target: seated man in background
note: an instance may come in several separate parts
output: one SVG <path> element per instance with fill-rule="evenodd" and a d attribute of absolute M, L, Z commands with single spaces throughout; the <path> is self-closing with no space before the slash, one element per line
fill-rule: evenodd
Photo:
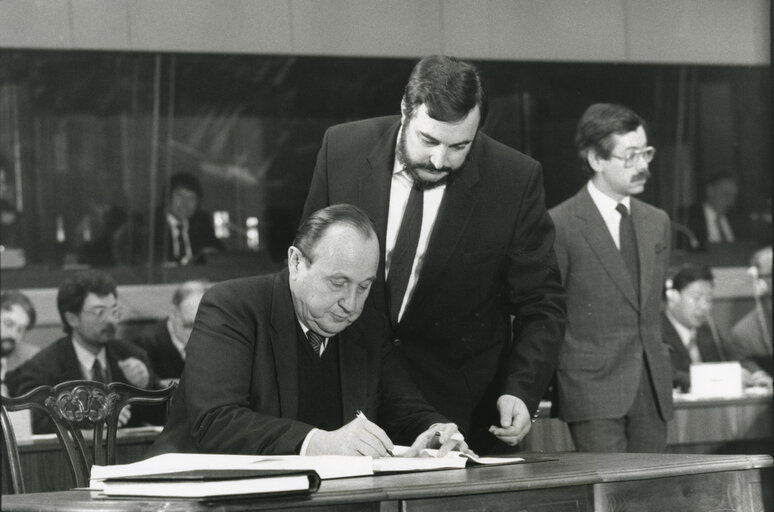
<path fill-rule="evenodd" d="M 117 321 L 120 317 L 116 285 L 109 275 L 101 271 L 91 270 L 72 275 L 63 282 L 58 291 L 57 305 L 66 335 L 53 343 L 11 373 L 8 381 L 15 383 L 15 389 L 9 389 L 13 396 L 19 396 L 41 385 L 55 385 L 67 381 L 84 379 L 105 382 L 124 382 L 141 388 L 152 389 L 158 387 L 158 380 L 150 371 L 147 356 L 143 350 L 127 342 L 115 339 Z M 128 407 L 122 410 L 119 425 L 124 426 L 138 426 L 153 418 L 154 408 L 137 406 L 136 413 Z M 54 426 L 48 415 L 39 411 L 33 411 L 33 432 L 37 434 L 54 432 Z"/>
<path fill-rule="evenodd" d="M 202 297 L 209 284 L 202 281 L 188 281 L 181 284 L 175 291 L 172 297 L 172 306 L 169 316 L 154 323 L 152 332 L 146 336 L 141 336 L 131 341 L 146 351 L 155 374 L 161 379 L 161 383 L 164 387 L 172 381 L 178 381 L 182 373 L 186 354 L 186 346 L 192 330 L 197 310 Z"/>
<path fill-rule="evenodd" d="M 771 326 L 772 316 L 772 247 L 769 246 L 756 252 L 751 259 L 751 266 L 749 270 L 753 281 L 753 290 L 756 306 L 735 324 L 731 331 L 728 348 L 729 354 L 733 359 L 740 361 L 743 367 L 750 372 L 750 384 L 761 386 L 772 386 L 772 334 Z"/>
<path fill-rule="evenodd" d="M 237 279 L 214 285 L 203 296 L 188 346 L 186 363 L 178 390 L 172 402 L 169 420 L 150 453 L 187 452 L 246 454 L 356 455 L 385 456 L 393 447 L 392 440 L 412 445 L 414 454 L 423 447 L 441 447 L 442 454 L 458 445 L 464 451 L 468 446 L 459 438 L 457 427 L 431 408 L 416 390 L 390 342 L 387 318 L 364 305 L 379 264 L 379 244 L 372 222 L 364 212 L 353 205 L 339 204 L 316 211 L 303 222 L 288 253 L 288 268 L 276 274 Z M 385 430 L 368 420 L 375 419 Z"/>
<path fill-rule="evenodd" d="M 34 327 L 36 319 L 36 310 L 27 296 L 17 290 L 11 290 L 0 293 L 0 313 L 1 317 L 0 330 L 1 345 L 0 354 L 0 386 L 2 395 L 9 396 L 9 389 L 6 385 L 6 375 L 36 354 L 39 349 L 32 345 L 23 342 L 26 333 Z"/>
<path fill-rule="evenodd" d="M 730 244 L 735 242 L 746 235 L 742 220 L 733 216 L 732 212 L 738 193 L 738 185 L 736 176 L 729 173 L 710 176 L 705 184 L 703 202 L 690 207 L 680 218 L 684 218 L 688 227 L 694 235 L 697 243 L 696 247 L 690 247 L 685 244 L 686 240 L 678 238 L 678 248 L 699 251 L 707 251 L 709 247 L 724 244 Z"/>
<path fill-rule="evenodd" d="M 665 281 L 666 306 L 662 318 L 662 339 L 669 349 L 673 370 L 673 386 L 684 392 L 690 391 L 690 367 L 692 363 L 716 362 L 725 360 L 722 344 L 712 323 L 710 315 L 714 289 L 714 278 L 710 269 L 705 266 L 684 265 Z"/>
<path fill-rule="evenodd" d="M 215 237 L 212 215 L 200 209 L 203 193 L 201 183 L 192 173 L 180 172 L 171 176 L 169 184 L 168 196 L 165 208 L 156 212 L 155 246 L 156 254 L 162 255 L 163 261 L 176 261 L 183 265 L 196 262 L 208 251 L 219 251 L 224 249 L 223 244 Z"/>

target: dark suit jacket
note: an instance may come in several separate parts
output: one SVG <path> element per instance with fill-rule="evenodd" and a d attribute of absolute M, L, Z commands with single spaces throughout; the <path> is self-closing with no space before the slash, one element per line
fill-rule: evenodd
<path fill-rule="evenodd" d="M 156 375 L 161 379 L 180 378 L 184 365 L 184 360 L 179 352 L 171 340 L 167 324 L 167 318 L 163 318 L 155 323 L 150 334 L 146 336 L 141 336 L 131 341 L 145 350 L 147 354 Z"/>
<path fill-rule="evenodd" d="M 554 370 L 564 328 L 565 312 L 564 296 L 553 251 L 554 229 L 545 209 L 541 167 L 538 162 L 479 133 L 475 139 L 468 164 L 446 188 L 413 297 L 393 335 L 421 392 L 430 403 L 466 431 L 475 450 L 477 433 L 490 437 L 487 426 L 499 421 L 494 401 L 502 393 L 519 396 L 534 413 Z M 324 135 L 303 216 L 334 203 L 352 203 L 364 209 L 374 222 L 380 243 L 384 249 L 392 173 L 399 118 L 394 116 L 332 126 Z M 369 298 L 378 310 L 387 313 L 383 251 L 379 271 Z M 515 316 L 511 333 L 510 316 Z"/>
<path fill-rule="evenodd" d="M 678 387 L 684 392 L 690 391 L 690 370 L 691 360 L 689 352 L 683 343 L 677 331 L 664 312 L 662 315 L 662 332 L 663 340 L 669 350 L 673 371 L 673 386 Z M 724 360 L 715 342 L 710 328 L 705 323 L 696 330 L 696 344 L 703 362 L 718 362 Z"/>
<path fill-rule="evenodd" d="M 568 296 L 568 327 L 560 355 L 557 373 L 559 402 L 558 416 L 567 422 L 624 417 L 633 401 L 640 383 L 643 349 L 656 389 L 656 399 L 662 419 L 668 421 L 672 416 L 672 373 L 668 350 L 662 341 L 660 316 L 662 284 L 669 263 L 670 223 L 666 213 L 634 198 L 630 199 L 640 266 L 640 292 L 639 301 L 623 259 L 585 185 L 577 194 L 549 211 L 556 226 L 557 237 L 555 248 Z"/>
<path fill-rule="evenodd" d="M 772 311 L 770 298 L 749 312 L 734 325 L 731 331 L 728 347 L 729 355 L 732 360 L 738 360 L 744 368 L 752 372 L 762 370 L 774 376 L 774 362 L 772 358 Z"/>
<path fill-rule="evenodd" d="M 186 363 L 179 387 L 173 399 L 168 423 L 151 450 L 151 454 L 171 452 L 193 452 L 247 454 L 293 454 L 298 452 L 305 437 L 313 426 L 298 421 L 299 395 L 297 349 L 297 321 L 288 284 L 288 274 L 286 269 L 278 274 L 232 280 L 215 285 L 206 292 L 200 304 L 192 334 L 187 347 Z M 408 443 L 435 422 L 448 422 L 424 402 L 407 376 L 388 340 L 385 318 L 366 307 L 360 318 L 330 342 L 339 343 L 339 357 L 343 416 L 342 425 L 352 420 L 359 410 L 382 426 L 395 442 Z"/>
<path fill-rule="evenodd" d="M 698 248 L 692 248 L 687 237 L 682 235 L 677 237 L 677 248 L 686 250 L 701 251 L 706 251 L 708 248 L 708 234 L 705 215 L 702 202 L 691 206 L 681 212 L 679 218 L 684 220 L 687 227 L 693 232 L 699 244 Z M 726 217 L 732 230 L 736 242 L 744 238 L 747 234 L 744 228 L 744 224 L 739 216 L 728 214 Z"/>
<path fill-rule="evenodd" d="M 218 250 L 224 250 L 222 242 L 215 236 L 212 216 L 207 212 L 198 209 L 189 220 L 189 235 L 193 258 L 196 259 L 204 248 L 212 248 Z M 155 227 L 155 252 L 156 260 L 161 260 L 166 255 L 166 261 L 174 261 L 174 257 L 172 236 L 166 218 L 166 212 L 162 209 L 157 209 L 155 217 L 156 226 Z"/>
<path fill-rule="evenodd" d="M 54 385 L 64 382 L 82 379 L 79 363 L 70 337 L 66 336 L 57 340 L 12 372 L 13 388 L 9 390 L 13 396 L 20 396 L 42 385 Z M 158 387 L 158 381 L 152 371 L 147 356 L 143 350 L 125 341 L 113 340 L 106 345 L 106 354 L 113 382 L 129 383 L 118 365 L 118 361 L 131 357 L 137 358 L 145 363 L 151 373 L 150 389 Z M 140 426 L 147 422 L 156 423 L 162 412 L 156 407 L 133 405 L 131 418 L 126 427 Z M 55 433 L 55 427 L 48 415 L 39 411 L 33 411 L 33 433 Z"/>

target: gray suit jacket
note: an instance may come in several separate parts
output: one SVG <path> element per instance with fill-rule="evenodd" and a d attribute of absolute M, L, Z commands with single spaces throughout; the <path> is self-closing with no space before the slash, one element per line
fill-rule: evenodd
<path fill-rule="evenodd" d="M 631 209 L 638 249 L 640 268 L 640 298 L 635 297 L 635 289 L 623 260 L 585 185 L 579 193 L 551 210 L 557 233 L 555 248 L 564 284 L 567 290 L 568 322 L 557 371 L 559 402 L 559 417 L 568 422 L 595 419 L 619 418 L 625 415 L 634 400 L 639 385 L 644 353 L 656 388 L 656 398 L 662 419 L 669 420 L 672 416 L 672 373 L 668 349 L 662 342 L 660 316 L 662 284 L 669 261 L 670 237 L 670 221 L 665 212 L 636 199 L 631 198 Z"/>

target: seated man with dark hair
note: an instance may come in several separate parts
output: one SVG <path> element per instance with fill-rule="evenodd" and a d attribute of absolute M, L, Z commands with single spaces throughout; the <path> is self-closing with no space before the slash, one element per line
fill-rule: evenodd
<path fill-rule="evenodd" d="M 364 305 L 379 265 L 379 244 L 371 221 L 363 211 L 351 205 L 339 204 L 315 212 L 302 224 L 288 253 L 288 268 L 276 274 L 237 279 L 214 285 L 203 296 L 187 349 L 186 363 L 177 393 L 172 402 L 169 421 L 150 452 L 193 452 L 243 454 L 359 455 L 384 456 L 393 448 L 393 441 L 412 445 L 414 455 L 423 447 L 441 447 L 441 455 L 454 447 L 468 449 L 455 426 L 426 403 L 414 386 L 389 340 L 387 318 Z"/>
<path fill-rule="evenodd" d="M 58 291 L 57 304 L 66 336 L 56 341 L 11 373 L 8 380 L 17 384 L 9 391 L 16 397 L 42 385 L 55 385 L 67 381 L 84 379 L 105 382 L 122 382 L 146 389 L 158 388 L 158 380 L 152 372 L 145 351 L 127 342 L 115 339 L 117 321 L 120 317 L 116 284 L 107 273 L 91 270 L 72 275 L 63 282 Z M 119 424 L 123 426 L 137 426 L 156 419 L 153 407 L 137 407 L 137 415 L 127 407 L 121 413 Z M 48 415 L 39 411 L 33 411 L 33 433 L 54 433 L 54 426 Z"/>
<path fill-rule="evenodd" d="M 710 269 L 705 266 L 700 267 L 685 265 L 668 278 L 665 285 L 666 307 L 662 317 L 662 334 L 664 343 L 668 346 L 673 369 L 673 386 L 684 392 L 690 391 L 690 367 L 692 363 L 725 361 L 723 346 L 711 321 L 710 315 L 714 289 L 714 278 Z"/>
<path fill-rule="evenodd" d="M 164 261 L 176 261 L 183 265 L 195 262 L 207 251 L 219 251 L 224 249 L 222 242 L 215 237 L 212 216 L 200 208 L 203 195 L 201 183 L 195 175 L 185 172 L 180 172 L 171 176 L 169 184 L 166 204 L 156 212 L 155 247 L 156 254 Z"/>

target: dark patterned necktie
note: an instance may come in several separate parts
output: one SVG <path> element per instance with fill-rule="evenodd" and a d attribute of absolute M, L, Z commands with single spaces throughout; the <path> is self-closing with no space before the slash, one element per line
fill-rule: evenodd
<path fill-rule="evenodd" d="M 416 187 L 412 187 L 406 206 L 391 257 L 387 287 L 389 292 L 390 318 L 393 326 L 397 325 L 401 307 L 411 273 L 421 230 L 423 210 L 423 192 Z"/>
<path fill-rule="evenodd" d="M 617 203 L 616 210 L 620 213 L 621 217 L 619 228 L 619 234 L 620 252 L 627 268 L 637 296 L 639 298 L 640 283 L 638 255 L 633 223 L 632 218 L 628 211 L 627 207 L 621 203 Z"/>
<path fill-rule="evenodd" d="M 309 329 L 306 334 L 308 340 L 312 348 L 319 357 L 321 355 L 321 351 L 322 345 L 325 339 L 323 336 Z"/>
<path fill-rule="evenodd" d="M 99 359 L 95 358 L 94 362 L 92 366 L 92 380 L 103 383 L 106 383 L 106 379 L 104 371 Z"/>

